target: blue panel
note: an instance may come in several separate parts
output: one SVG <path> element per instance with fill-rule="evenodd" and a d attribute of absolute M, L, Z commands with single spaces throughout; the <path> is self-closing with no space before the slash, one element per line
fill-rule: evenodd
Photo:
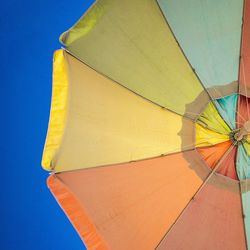
<path fill-rule="evenodd" d="M 240 180 L 244 180 L 248 178 L 250 178 L 250 158 L 247 153 L 243 145 L 241 143 L 238 147 L 237 156 L 236 166 L 238 177 Z"/>
<path fill-rule="evenodd" d="M 238 95 L 236 94 L 228 96 L 227 96 L 223 98 L 215 100 L 215 103 L 220 114 L 226 122 L 230 127 L 232 129 L 236 129 L 236 115 L 237 105 Z"/>
<path fill-rule="evenodd" d="M 177 39 L 189 60 L 204 84 L 208 88 L 217 85 L 224 85 L 232 82 L 238 80 L 238 70 L 240 50 L 242 16 L 243 0 L 185 0 L 181 1 L 173 0 L 157 0 Z"/>

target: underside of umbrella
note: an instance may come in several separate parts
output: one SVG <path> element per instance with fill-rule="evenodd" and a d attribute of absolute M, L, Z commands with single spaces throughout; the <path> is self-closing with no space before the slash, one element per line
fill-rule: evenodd
<path fill-rule="evenodd" d="M 231 0 L 209 1 L 187 0 L 178 1 L 170 0 L 97 0 L 72 28 L 61 35 L 60 39 L 64 47 L 54 53 L 53 68 L 53 90 L 49 126 L 41 165 L 52 174 L 48 178 L 48 186 L 88 249 L 138 249 L 229 250 L 244 250 L 250 242 L 250 117 L 250 24 L 250 0 Z"/>

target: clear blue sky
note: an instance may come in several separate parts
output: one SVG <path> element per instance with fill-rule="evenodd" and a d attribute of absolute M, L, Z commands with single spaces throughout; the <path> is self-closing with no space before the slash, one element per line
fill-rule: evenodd
<path fill-rule="evenodd" d="M 0 165 L 1 169 L 1 198 L 0 207 L 1 213 L 0 230 L 0 249 L 7 250 L 41 250 L 47 250 L 54 249 L 67 250 L 84 249 L 81 241 L 77 234 L 47 188 L 46 181 L 48 174 L 40 166 L 41 158 L 49 116 L 51 89 L 52 55 L 54 50 L 61 47 L 58 41 L 59 35 L 73 24 L 93 2 L 88 0 L 61 1 L 53 0 L 9 0 L 1 3 L 0 14 L 0 25 L 1 29 L 0 38 L 1 51 L 0 70 L 0 77 L 1 133 Z"/>

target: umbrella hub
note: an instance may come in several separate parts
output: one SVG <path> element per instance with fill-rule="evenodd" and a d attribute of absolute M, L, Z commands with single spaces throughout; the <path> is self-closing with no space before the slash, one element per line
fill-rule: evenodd
<path fill-rule="evenodd" d="M 250 120 L 248 121 L 246 121 L 242 127 L 238 129 L 234 130 L 230 133 L 230 137 L 233 142 L 237 144 L 245 142 L 247 139 L 248 134 L 250 134 Z"/>

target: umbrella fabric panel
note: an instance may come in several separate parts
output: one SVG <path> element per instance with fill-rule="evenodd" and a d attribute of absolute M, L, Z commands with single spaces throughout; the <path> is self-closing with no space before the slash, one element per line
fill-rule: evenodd
<path fill-rule="evenodd" d="M 50 170 L 51 168 L 52 160 L 58 149 L 60 145 L 65 127 L 68 105 L 68 88 L 69 82 L 67 68 L 67 64 L 64 58 L 63 50 L 56 50 L 53 57 L 54 58 L 53 63 L 53 90 L 51 102 L 50 118 L 48 130 L 42 160 L 42 165 L 45 169 Z"/>
<path fill-rule="evenodd" d="M 249 167 L 250 159 L 250 149 L 249 142 L 250 140 L 248 135 L 247 141 L 242 144 L 238 146 L 236 163 L 238 176 L 241 181 L 242 206 L 243 206 L 244 213 L 244 217 L 245 229 L 248 245 L 250 244 L 250 207 L 249 203 L 250 199 L 250 195 L 249 188 L 250 184 L 248 179 L 250 176 L 250 171 Z M 237 124 L 239 128 L 243 126 L 246 121 L 250 120 L 250 115 L 249 111 L 250 107 L 250 100 L 247 96 L 239 95 L 238 105 L 237 120 Z M 245 11 L 248 4 L 249 6 L 249 1 L 245 1 Z M 244 39 L 244 33 L 243 35 L 243 41 Z M 241 62 L 241 66 L 242 68 L 242 64 Z"/>
<path fill-rule="evenodd" d="M 206 108 L 197 119 L 197 123 L 208 129 L 224 135 L 227 135 L 231 130 L 227 123 L 225 122 L 216 108 L 212 102 L 210 102 L 207 106 Z"/>
<path fill-rule="evenodd" d="M 250 140 L 250 136 L 248 134 L 247 141 L 242 144 L 246 153 L 247 153 L 248 157 L 250 156 L 250 142 L 249 144 Z"/>
<path fill-rule="evenodd" d="M 238 128 L 242 127 L 246 121 L 250 120 L 250 98 L 247 97 L 242 95 L 239 95 L 238 102 L 237 118 L 237 122 Z"/>
<path fill-rule="evenodd" d="M 240 74 L 239 78 L 240 86 L 240 93 L 241 93 L 247 96 L 250 96 L 250 90 L 249 92 L 250 84 L 250 70 L 249 72 L 250 64 L 250 2 L 249 0 L 245 0 L 244 9 L 244 13 L 242 37 L 241 53 L 240 68 Z"/>
<path fill-rule="evenodd" d="M 229 135 L 219 133 L 209 129 L 205 128 L 199 124 L 197 122 L 196 127 L 196 147 L 205 147 L 215 145 L 229 140 Z"/>
<path fill-rule="evenodd" d="M 213 0 L 208 1 L 186 0 L 181 2 L 173 0 L 158 0 L 160 6 L 181 47 L 201 80 L 206 87 L 214 97 L 221 93 L 214 93 L 215 88 L 220 92 L 219 86 L 224 86 L 238 79 L 238 73 L 240 49 L 241 33 L 243 6 L 243 0 L 223 0 L 219 1 Z"/>
<path fill-rule="evenodd" d="M 94 168 L 86 170 L 71 171 L 55 174 L 50 177 L 48 183 L 51 190 L 62 207 L 69 217 L 83 239 L 88 249 L 95 249 L 94 246 L 108 245 L 108 249 L 154 249 L 195 193 L 209 173 L 208 169 L 197 155 L 197 151 L 193 150 L 185 152 L 127 164 Z M 67 200 L 69 195 L 58 191 L 58 186 L 63 186 L 78 202 L 77 210 L 75 204 L 71 204 Z"/>
<path fill-rule="evenodd" d="M 242 201 L 244 211 L 244 215 L 245 229 L 247 239 L 248 247 L 250 243 L 250 203 L 249 205 L 250 197 L 250 182 L 249 180 L 245 180 L 241 182 Z"/>
<path fill-rule="evenodd" d="M 88 249 L 103 250 L 108 249 L 106 243 L 100 235 L 99 235 L 95 226 L 89 219 L 80 203 L 75 195 L 69 190 L 67 186 L 56 177 L 56 175 L 50 175 L 47 180 L 47 184 L 55 198 L 62 208 L 81 238 L 83 241 L 85 238 L 85 244 L 87 244 Z"/>
<path fill-rule="evenodd" d="M 225 141 L 227 142 L 220 143 L 213 146 L 196 148 L 198 149 L 197 150 L 202 157 L 206 162 L 209 167 L 213 169 L 224 154 L 225 154 L 232 144 L 230 141 Z"/>
<path fill-rule="evenodd" d="M 213 145 L 224 142 L 229 140 L 229 136 L 231 129 L 223 119 L 219 113 L 215 106 L 212 102 L 210 102 L 205 109 L 198 118 L 196 122 L 196 147 L 204 147 Z"/>
<path fill-rule="evenodd" d="M 240 95 L 238 99 L 238 105 L 237 120 L 237 124 L 238 128 L 242 127 L 246 121 L 250 120 L 250 98 L 246 97 L 247 96 Z M 249 157 L 250 155 L 250 135 L 248 135 L 247 140 L 245 143 L 243 143 L 244 148 L 248 155 Z"/>
<path fill-rule="evenodd" d="M 215 104 L 218 111 L 222 117 L 226 122 L 229 125 L 230 129 L 236 129 L 236 115 L 237 111 L 238 95 L 236 94 L 228 96 L 215 100 Z"/>
<path fill-rule="evenodd" d="M 248 178 L 250 178 L 250 168 L 249 166 L 250 162 L 250 158 L 245 149 L 243 145 L 240 144 L 238 147 L 237 160 L 237 173 L 240 180 L 244 180 Z"/>
<path fill-rule="evenodd" d="M 237 148 L 235 147 L 233 147 L 231 151 L 226 158 L 220 165 L 220 166 L 217 171 L 219 173 L 225 176 L 227 176 L 233 179 L 238 180 L 238 177 L 236 171 L 236 166 L 235 161 L 236 163 Z"/>
<path fill-rule="evenodd" d="M 231 141 L 227 141 L 222 143 L 214 145 L 215 146 L 197 148 L 197 150 L 205 161 L 209 167 L 213 169 L 230 147 L 233 143 Z M 220 166 L 216 171 L 216 172 L 229 177 L 233 179 L 238 180 L 235 163 L 236 157 L 236 151 L 237 151 L 235 147 L 233 147 L 231 151 L 225 160 L 221 162 Z"/>
<path fill-rule="evenodd" d="M 184 56 L 167 24 L 163 15 L 156 1 L 152 0 L 130 0 L 126 1 L 104 0 L 99 0 L 72 28 L 61 36 L 61 41 L 71 53 L 98 71 L 133 91 L 159 105 L 178 113 L 194 119 L 198 115 L 208 102 L 209 98 Z"/>
<path fill-rule="evenodd" d="M 184 212 L 172 229 L 165 237 L 157 249 L 172 249 L 170 250 L 181 249 L 185 250 L 194 249 L 201 249 L 208 250 L 212 249 L 217 250 L 225 249 L 230 250 L 243 250 L 247 249 L 245 238 L 240 192 L 238 182 L 215 174 L 203 188 L 199 194 L 194 198 Z"/>
<path fill-rule="evenodd" d="M 54 66 L 57 67 L 63 66 L 60 71 L 54 70 L 54 79 L 60 79 L 53 82 L 58 91 L 53 93 L 52 109 L 62 103 L 61 98 L 65 101 L 66 110 L 64 109 L 66 119 L 61 121 L 61 113 L 51 113 L 51 121 L 49 127 L 48 136 L 44 153 L 44 167 L 56 171 L 63 171 L 131 161 L 153 157 L 194 148 L 195 144 L 194 128 L 194 124 L 191 120 L 164 109 L 146 100 L 98 73 L 70 55 L 65 50 L 61 50 L 56 53 L 61 55 L 54 58 Z M 61 77 L 64 75 L 68 85 L 60 89 Z M 51 142 L 56 149 L 52 155 L 50 152 L 51 145 L 47 142 Z M 62 124 L 58 125 L 57 122 L 61 122 L 65 125 L 63 130 L 60 129 Z M 64 92 L 67 92 L 67 98 L 64 98 Z M 61 137 L 61 141 L 57 141 L 57 137 Z"/>

